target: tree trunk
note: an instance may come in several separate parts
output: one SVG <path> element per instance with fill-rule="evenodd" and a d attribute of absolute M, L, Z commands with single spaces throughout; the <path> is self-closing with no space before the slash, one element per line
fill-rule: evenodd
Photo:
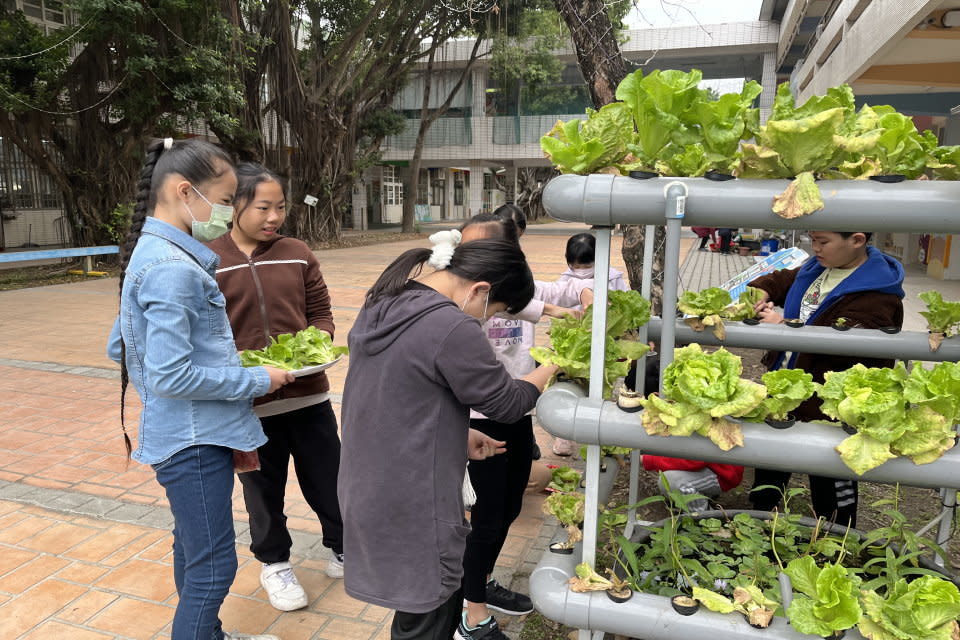
<path fill-rule="evenodd" d="M 616 87 L 628 72 L 628 65 L 621 53 L 615 30 L 602 0 L 555 0 L 555 6 L 567 24 L 577 52 L 579 66 L 589 89 L 595 107 L 599 108 L 615 100 Z M 640 289 L 642 278 L 642 268 L 645 230 L 643 226 L 625 225 L 622 255 L 626 264 L 631 288 Z M 659 314 L 662 306 L 663 271 L 665 243 L 664 225 L 658 225 L 655 232 L 653 270 L 651 286 L 651 301 L 654 313 Z"/>
<path fill-rule="evenodd" d="M 443 103 L 436 109 L 431 112 L 429 108 L 436 49 L 431 47 L 424 76 L 424 93 L 421 105 L 420 120 L 414 151 L 409 167 L 408 179 L 405 183 L 402 220 L 402 233 L 412 233 L 415 229 L 415 206 L 419 197 L 420 171 L 425 140 L 430 127 L 450 109 L 453 100 L 469 77 L 475 62 L 480 57 L 479 50 L 483 36 L 477 36 L 471 54 L 456 83 L 450 90 Z"/>

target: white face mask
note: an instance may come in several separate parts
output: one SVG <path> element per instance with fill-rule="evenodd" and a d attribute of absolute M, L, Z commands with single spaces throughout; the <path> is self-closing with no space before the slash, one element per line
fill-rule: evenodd
<path fill-rule="evenodd" d="M 202 242 L 209 242 L 223 235 L 229 231 L 229 224 L 233 221 L 234 210 L 232 206 L 212 203 L 198 190 L 191 185 L 191 187 L 202 200 L 211 206 L 210 218 L 204 222 L 198 221 L 188 206 L 184 202 L 184 206 L 193 220 L 192 225 L 192 236 Z"/>
<path fill-rule="evenodd" d="M 588 267 L 586 268 L 570 269 L 571 275 L 576 278 L 581 279 L 588 279 L 593 278 L 594 274 L 594 267 Z"/>
<path fill-rule="evenodd" d="M 479 318 L 481 322 L 486 322 L 487 318 L 487 311 L 489 299 L 490 292 L 488 288 L 486 294 L 482 316 Z M 464 300 L 464 301 L 460 306 L 461 311 L 465 312 L 465 308 L 470 298 L 470 293 Z"/>

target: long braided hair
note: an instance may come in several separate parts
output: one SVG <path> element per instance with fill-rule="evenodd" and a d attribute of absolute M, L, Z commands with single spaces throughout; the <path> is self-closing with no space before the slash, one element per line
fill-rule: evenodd
<path fill-rule="evenodd" d="M 134 206 L 127 235 L 120 249 L 120 265 L 119 288 L 122 297 L 127 267 L 141 235 L 146 219 L 156 205 L 158 189 L 169 175 L 176 174 L 195 185 L 200 185 L 221 175 L 227 170 L 233 170 L 234 163 L 228 153 L 211 143 L 197 139 L 174 141 L 167 139 L 153 141 L 147 146 L 145 161 L 140 172 Z M 121 348 L 121 395 L 120 418 L 126 452 L 128 459 L 132 451 L 132 444 L 125 425 L 125 398 L 129 377 L 126 361 L 126 346 L 121 334 L 120 344 Z"/>

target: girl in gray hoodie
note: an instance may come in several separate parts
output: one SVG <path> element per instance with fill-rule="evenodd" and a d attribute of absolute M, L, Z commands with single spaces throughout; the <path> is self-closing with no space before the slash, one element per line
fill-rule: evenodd
<path fill-rule="evenodd" d="M 468 428 L 471 407 L 500 422 L 515 422 L 531 409 L 556 367 L 542 367 L 515 381 L 496 358 L 480 323 L 498 311 L 518 312 L 531 300 L 535 286 L 521 249 L 515 243 L 483 240 L 457 246 L 459 232 L 445 232 L 434 249 L 411 249 L 392 262 L 371 289 L 348 337 L 351 353 L 342 406 L 343 444 L 339 481 L 339 495 L 344 524 L 345 591 L 355 598 L 396 610 L 391 629 L 391 640 L 449 640 L 456 630 L 461 610 L 462 558 L 469 526 L 465 519 L 461 488 L 467 458 L 481 459 L 503 451 L 501 443 Z M 420 272 L 427 261 L 435 270 L 424 275 Z"/>

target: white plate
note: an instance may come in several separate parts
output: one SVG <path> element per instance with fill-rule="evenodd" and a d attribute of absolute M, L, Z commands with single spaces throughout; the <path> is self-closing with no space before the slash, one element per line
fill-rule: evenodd
<path fill-rule="evenodd" d="M 325 370 L 336 364 L 341 360 L 342 356 L 340 356 L 333 361 L 326 363 L 317 365 L 313 365 L 299 369 L 290 371 L 295 377 L 300 377 L 314 374 Z"/>

